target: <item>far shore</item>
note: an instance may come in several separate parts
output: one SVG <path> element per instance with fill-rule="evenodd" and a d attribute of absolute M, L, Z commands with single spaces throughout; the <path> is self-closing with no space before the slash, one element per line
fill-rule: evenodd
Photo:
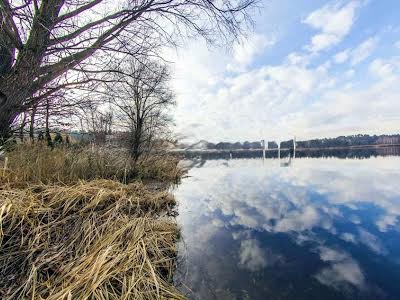
<path fill-rule="evenodd" d="M 376 144 L 374 145 L 354 145 L 348 146 L 328 147 L 300 148 L 296 147 L 296 151 L 312 151 L 331 150 L 335 150 L 358 149 L 364 149 L 385 148 L 400 147 L 400 144 Z M 257 148 L 253 149 L 172 149 L 168 151 L 173 152 L 181 153 L 188 152 L 200 152 L 214 153 L 218 152 L 225 153 L 252 152 L 258 152 L 264 150 L 261 148 Z M 273 148 L 271 149 L 265 149 L 265 151 L 270 152 L 274 152 L 278 151 L 278 148 Z M 293 148 L 281 148 L 280 151 L 288 151 L 293 150 Z"/>

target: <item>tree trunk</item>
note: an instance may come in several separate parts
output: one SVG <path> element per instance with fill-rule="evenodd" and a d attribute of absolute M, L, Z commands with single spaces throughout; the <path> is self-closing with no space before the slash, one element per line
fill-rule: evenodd
<path fill-rule="evenodd" d="M 11 127 L 18 116 L 23 110 L 23 101 L 25 101 L 30 94 L 24 80 L 15 76 L 11 76 L 11 78 L 0 77 L 0 143 L 5 141 L 12 136 L 12 132 Z"/>
<path fill-rule="evenodd" d="M 135 126 L 133 134 L 132 146 L 131 155 L 135 162 L 138 160 L 141 154 L 141 148 L 142 128 L 142 121 L 143 120 L 139 119 L 137 121 L 137 126 Z"/>
<path fill-rule="evenodd" d="M 35 117 L 37 108 L 36 104 L 32 109 L 30 121 L 29 134 L 30 139 L 33 145 L 34 141 L 34 131 L 35 121 Z"/>
<path fill-rule="evenodd" d="M 54 0 L 52 1 L 42 1 L 40 10 L 36 14 L 32 22 L 27 41 L 22 49 L 19 50 L 18 57 L 13 66 L 9 61 L 4 65 L 0 63 L 0 143 L 5 142 L 12 134 L 10 128 L 20 112 L 25 110 L 24 102 L 42 87 L 36 83 L 39 73 L 39 69 L 46 51 L 48 40 L 56 18 L 62 6 L 63 0 Z M 15 50 L 12 45 L 5 45 L 11 47 L 11 49 L 0 49 L 1 54 L 7 50 L 7 57 L 1 57 L 1 60 L 13 58 Z M 2 5 L 1 12 L 3 14 L 3 5 Z M 0 34 L 0 42 L 2 37 Z"/>
<path fill-rule="evenodd" d="M 11 136 L 12 134 L 11 130 L 11 126 L 18 114 L 18 110 L 10 108 L 9 102 L 6 96 L 0 90 L 0 145 L 4 144 Z"/>
<path fill-rule="evenodd" d="M 19 136 L 22 143 L 24 140 L 24 129 L 26 124 L 26 120 L 27 116 L 26 113 L 23 113 L 23 116 L 19 132 Z"/>
<path fill-rule="evenodd" d="M 46 103 L 46 122 L 45 127 L 46 125 L 45 132 L 46 130 L 45 134 L 48 146 L 52 148 L 53 148 L 53 144 L 52 139 L 50 134 L 49 125 L 49 101 L 47 98 Z"/>

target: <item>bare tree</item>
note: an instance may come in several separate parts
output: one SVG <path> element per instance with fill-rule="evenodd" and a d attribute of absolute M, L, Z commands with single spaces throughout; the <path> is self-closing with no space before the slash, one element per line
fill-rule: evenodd
<path fill-rule="evenodd" d="M 24 132 L 25 126 L 27 123 L 27 115 L 25 112 L 21 114 L 21 121 L 19 131 L 19 137 L 22 143 L 24 140 Z"/>
<path fill-rule="evenodd" d="M 166 65 L 148 59 L 141 61 L 130 59 L 124 66 L 123 72 L 114 74 L 118 79 L 118 83 L 114 83 L 107 91 L 110 102 L 117 108 L 116 117 L 118 121 L 118 126 L 128 132 L 127 140 L 132 158 L 136 160 L 143 154 L 151 151 L 157 139 L 162 138 L 168 131 L 172 120 L 168 113 L 171 106 L 175 104 L 174 99 L 174 95 L 169 87 L 170 75 L 169 71 Z"/>
<path fill-rule="evenodd" d="M 98 105 L 95 95 L 98 87 L 97 82 L 92 82 L 86 85 L 84 90 L 82 86 L 78 88 L 72 85 L 66 87 L 48 95 L 44 92 L 37 95 L 33 106 L 25 112 L 20 114 L 17 121 L 23 122 L 25 114 L 29 116 L 29 121 L 24 121 L 29 124 L 29 133 L 30 141 L 34 144 L 36 133 L 41 133 L 47 140 L 49 145 L 51 145 L 51 132 L 61 132 L 66 128 L 70 128 L 76 124 L 78 124 L 81 119 L 85 117 L 84 110 L 94 105 Z"/>
<path fill-rule="evenodd" d="M 36 104 L 31 108 L 30 113 L 29 130 L 29 137 L 31 142 L 34 143 L 34 136 L 35 120 L 37 109 L 37 105 L 39 104 Z"/>
<path fill-rule="evenodd" d="M 68 82 L 53 84 L 61 76 L 72 77 L 74 84 L 87 81 L 92 75 L 107 72 L 108 64 L 111 56 L 119 59 L 127 55 L 139 55 L 143 49 L 152 49 L 158 43 L 173 42 L 175 34 L 183 36 L 199 34 L 210 40 L 218 32 L 225 36 L 236 36 L 242 27 L 242 23 L 247 19 L 247 10 L 256 0 L 228 0 L 222 1 L 200 0 L 31 0 L 0 0 L 0 138 L 6 138 L 10 132 L 10 126 L 15 120 L 18 114 L 35 103 L 37 94 L 44 90 L 47 95 L 59 90 L 64 85 L 73 84 Z"/>
<path fill-rule="evenodd" d="M 88 106 L 84 108 L 81 123 L 82 130 L 84 129 L 92 137 L 92 141 L 98 144 L 102 144 L 106 142 L 106 136 L 111 134 L 114 120 L 114 116 L 111 110 L 105 112 L 101 110 L 96 106 Z"/>

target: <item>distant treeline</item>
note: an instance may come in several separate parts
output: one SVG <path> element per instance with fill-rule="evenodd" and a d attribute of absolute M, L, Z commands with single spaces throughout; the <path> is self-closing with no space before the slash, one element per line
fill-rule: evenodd
<path fill-rule="evenodd" d="M 216 144 L 212 143 L 207 143 L 207 149 L 227 150 L 249 149 L 259 149 L 263 148 L 261 142 L 251 142 L 247 141 L 243 143 L 239 142 L 232 143 L 226 142 L 220 142 Z M 273 143 L 277 148 L 278 146 L 275 142 L 271 142 L 271 146 Z"/>
<path fill-rule="evenodd" d="M 355 146 L 372 145 L 400 145 L 400 134 L 392 135 L 377 135 L 357 134 L 359 135 L 341 136 L 334 138 L 329 138 L 315 139 L 303 141 L 296 141 L 296 147 L 301 148 L 320 148 L 343 147 Z M 207 149 L 226 150 L 251 149 L 261 149 L 263 147 L 261 142 L 251 142 L 247 141 L 243 143 L 239 142 L 232 143 L 228 142 L 211 143 L 203 141 L 201 143 L 206 146 Z M 281 142 L 281 148 L 293 148 L 293 139 Z M 274 141 L 268 141 L 268 149 L 274 149 L 278 148 L 278 144 Z"/>
<path fill-rule="evenodd" d="M 315 139 L 304 141 L 298 141 L 295 145 L 299 148 L 319 148 L 342 147 L 358 146 L 371 145 L 400 145 L 400 134 L 392 135 L 375 135 L 357 134 L 359 135 L 344 136 L 340 136 L 335 138 L 331 138 Z M 293 140 L 289 140 L 281 143 L 281 148 L 290 148 L 293 144 Z"/>

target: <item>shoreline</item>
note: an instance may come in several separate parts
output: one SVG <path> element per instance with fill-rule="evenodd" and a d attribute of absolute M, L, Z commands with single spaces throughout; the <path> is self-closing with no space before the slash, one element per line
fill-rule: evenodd
<path fill-rule="evenodd" d="M 300 148 L 296 147 L 296 151 L 312 151 L 335 150 L 359 149 L 367 149 L 390 148 L 396 148 L 400 147 L 400 144 L 381 144 L 377 145 L 362 145 L 342 146 L 334 147 L 312 148 Z M 263 151 L 264 149 L 260 148 L 255 149 L 172 149 L 168 151 L 171 153 L 179 153 L 177 154 L 186 153 L 200 152 L 203 153 L 218 153 L 216 152 L 227 153 L 256 152 Z M 279 150 L 277 147 L 272 149 L 265 149 L 265 152 L 275 152 Z M 280 151 L 289 151 L 293 150 L 293 148 L 281 148 Z"/>

